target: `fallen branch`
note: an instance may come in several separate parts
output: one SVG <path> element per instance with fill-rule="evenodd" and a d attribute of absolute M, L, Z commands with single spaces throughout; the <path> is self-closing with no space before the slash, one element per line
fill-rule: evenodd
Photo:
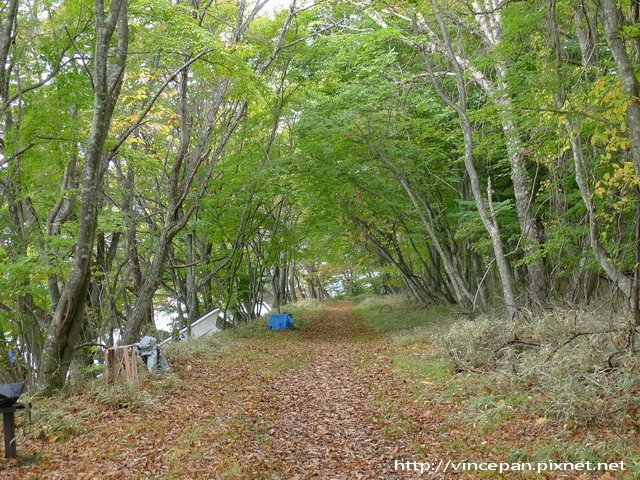
<path fill-rule="evenodd" d="M 517 340 L 512 340 L 508 342 L 497 348 L 494 352 L 495 353 L 511 345 L 520 345 L 533 347 L 540 348 L 542 345 L 539 343 L 533 342 L 529 342 Z"/>
<path fill-rule="evenodd" d="M 604 330 L 592 332 L 580 332 L 575 334 L 567 340 L 566 340 L 562 346 L 555 350 L 557 351 L 558 349 L 567 345 L 576 339 L 582 336 L 611 333 L 616 333 L 621 331 L 623 330 L 617 329 L 607 329 L 609 330 Z"/>
<path fill-rule="evenodd" d="M 631 350 L 629 351 L 621 351 L 615 352 L 608 357 L 607 362 L 608 368 L 607 368 L 602 371 L 610 371 L 618 369 L 620 367 L 613 364 L 613 360 L 618 357 L 622 356 L 628 353 L 634 354 L 640 352 L 640 350 Z"/>
<path fill-rule="evenodd" d="M 483 371 L 471 368 L 472 367 L 464 367 L 458 364 L 456 364 L 454 369 L 454 373 L 460 373 L 469 372 L 479 374 L 483 374 L 488 373 L 487 371 Z"/>
<path fill-rule="evenodd" d="M 392 307 L 390 305 L 386 304 L 385 304 L 381 306 L 379 310 L 379 313 L 383 313 L 383 311 L 385 307 L 389 309 L 390 313 L 392 311 Z"/>

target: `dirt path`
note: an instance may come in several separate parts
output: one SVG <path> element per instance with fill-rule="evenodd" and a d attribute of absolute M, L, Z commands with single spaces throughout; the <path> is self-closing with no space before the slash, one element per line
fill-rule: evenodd
<path fill-rule="evenodd" d="M 31 455 L 37 454 L 37 463 L 3 464 L 0 473 L 3 478 L 183 478 L 240 479 L 375 479 L 418 478 L 413 474 L 401 474 L 394 470 L 394 461 L 434 459 L 440 448 L 433 435 L 442 420 L 434 413 L 425 415 L 425 406 L 416 404 L 410 397 L 403 380 L 394 376 L 389 353 L 385 341 L 356 319 L 346 303 L 336 303 L 308 320 L 305 328 L 297 331 L 275 332 L 244 340 L 223 353 L 201 356 L 188 363 L 176 366 L 181 380 L 166 397 L 166 401 L 136 409 L 101 410 L 78 396 L 76 410 L 70 407 L 69 414 L 79 418 L 78 430 L 66 439 L 30 439 L 20 447 Z"/>
<path fill-rule="evenodd" d="M 396 478 L 391 468 L 395 459 L 411 458 L 413 438 L 394 439 L 392 419 L 385 418 L 386 401 L 402 398 L 398 386 L 402 383 L 391 377 L 380 351 L 379 339 L 363 325 L 355 323 L 347 304 L 327 308 L 321 318 L 311 323 L 299 339 L 311 356 L 311 362 L 300 370 L 290 371 L 274 380 L 270 387 L 281 394 L 272 425 L 273 432 L 268 451 L 270 455 L 280 455 L 284 478 L 328 478 L 337 479 L 376 478 Z"/>

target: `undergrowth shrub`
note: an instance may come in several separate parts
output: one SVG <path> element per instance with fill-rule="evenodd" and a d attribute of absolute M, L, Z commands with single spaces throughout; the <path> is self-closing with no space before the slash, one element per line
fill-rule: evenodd
<path fill-rule="evenodd" d="M 592 425 L 613 422 L 640 430 L 640 357 L 625 351 L 624 331 L 630 321 L 626 315 L 583 310 L 556 309 L 532 320 L 522 319 L 511 321 L 498 317 L 480 316 L 475 319 L 457 318 L 450 306 L 422 307 L 404 295 L 387 295 L 367 298 L 355 307 L 369 325 L 381 332 L 389 333 L 394 340 L 422 353 L 412 360 L 412 364 L 422 362 L 424 366 L 437 364 L 439 358 L 452 363 L 452 370 L 461 374 L 452 378 L 456 388 L 466 400 L 458 419 L 486 429 L 518 409 L 542 418 L 553 418 L 568 425 Z M 414 365 L 417 372 L 425 370 Z"/>
<path fill-rule="evenodd" d="M 523 390 L 536 397 L 532 407 L 536 414 L 555 418 L 567 423 L 592 424 L 610 420 L 614 417 L 618 420 L 640 408 L 640 358 L 624 351 L 624 329 L 629 319 L 621 315 L 611 315 L 606 319 L 596 312 L 556 310 L 532 321 L 511 321 L 481 317 L 474 321 L 462 320 L 434 334 L 435 342 L 444 354 L 451 358 L 460 372 L 471 372 L 473 381 L 479 381 L 490 390 L 509 388 L 514 392 Z"/>

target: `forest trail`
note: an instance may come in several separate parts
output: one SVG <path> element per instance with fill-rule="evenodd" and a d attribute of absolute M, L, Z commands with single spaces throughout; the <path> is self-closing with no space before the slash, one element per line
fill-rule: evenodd
<path fill-rule="evenodd" d="M 69 438 L 26 440 L 18 448 L 38 457 L 38 461 L 0 469 L 0 478 L 184 478 L 247 479 L 373 479 L 416 478 L 415 474 L 399 473 L 394 470 L 394 460 L 434 460 L 439 447 L 435 432 L 441 421 L 440 417 L 412 399 L 403 379 L 396 377 L 393 372 L 390 345 L 352 312 L 348 303 L 334 303 L 307 319 L 304 328 L 290 331 L 270 332 L 243 339 L 222 352 L 199 355 L 190 362 L 175 365 L 180 381 L 162 401 L 138 408 L 107 410 L 88 406 L 80 397 L 69 413 L 75 415 L 80 423 Z"/>
<path fill-rule="evenodd" d="M 384 355 L 380 337 L 355 320 L 346 302 L 326 307 L 321 317 L 312 322 L 301 332 L 299 344 L 309 355 L 308 363 L 300 370 L 291 370 L 275 379 L 268 387 L 278 396 L 268 449 L 262 452 L 281 463 L 283 478 L 395 478 L 392 468 L 395 459 L 401 460 L 415 457 L 412 451 L 415 438 L 398 437 L 394 430 L 394 422 L 407 422 L 405 418 L 399 419 L 397 410 L 405 396 L 402 387 L 403 382 L 390 374 L 389 363 Z M 385 419 L 384 409 L 390 418 Z"/>

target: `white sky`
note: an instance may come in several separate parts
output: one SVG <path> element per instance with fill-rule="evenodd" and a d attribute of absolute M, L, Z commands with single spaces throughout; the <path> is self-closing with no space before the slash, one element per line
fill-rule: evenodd
<path fill-rule="evenodd" d="M 288 8 L 291 3 L 291 0 L 271 0 L 264 6 L 263 12 L 268 13 L 286 8 Z M 302 4 L 302 1 L 298 0 L 297 5 Z"/>

